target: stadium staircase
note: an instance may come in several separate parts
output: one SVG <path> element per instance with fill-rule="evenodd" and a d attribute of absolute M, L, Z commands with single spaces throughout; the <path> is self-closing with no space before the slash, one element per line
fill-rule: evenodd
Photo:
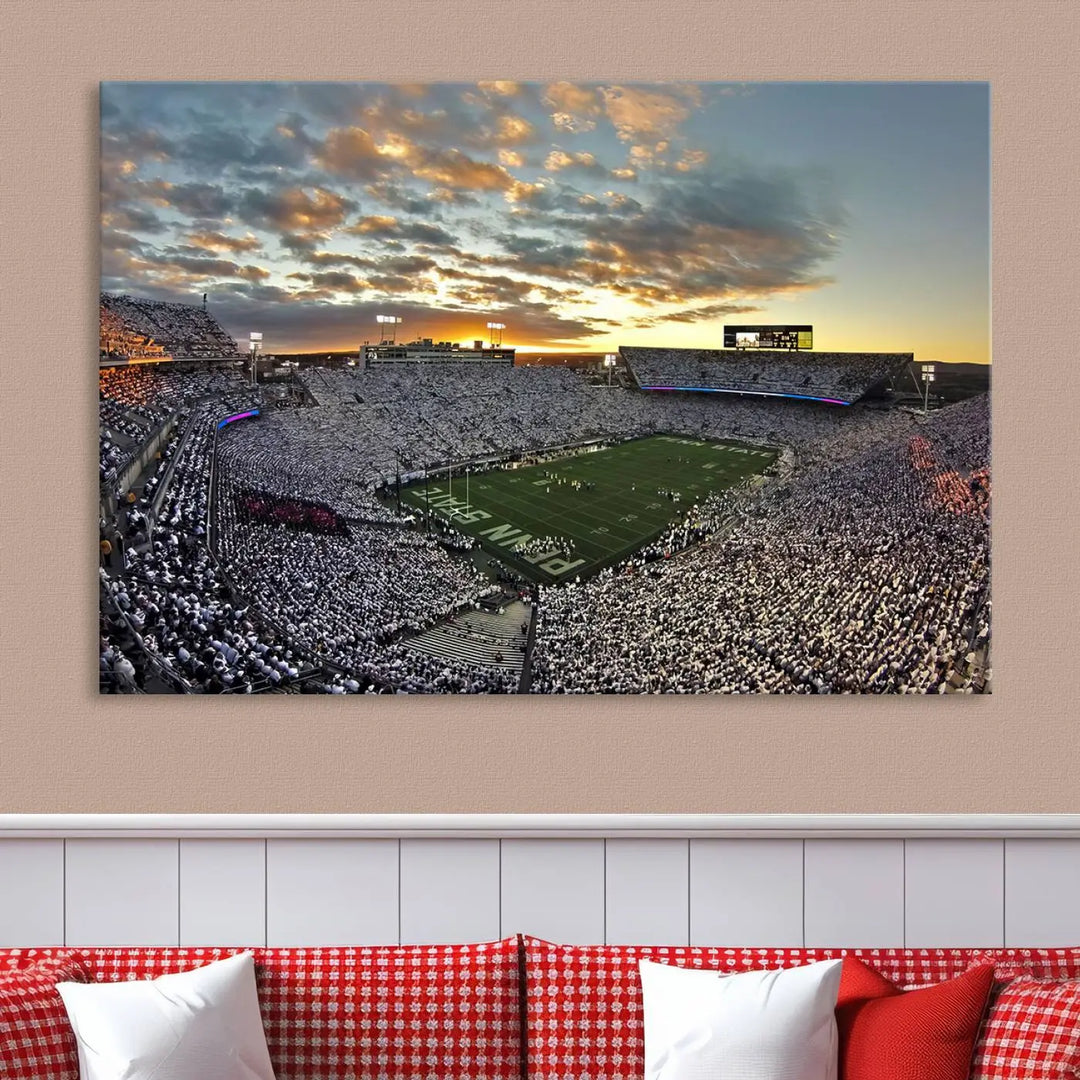
<path fill-rule="evenodd" d="M 525 604 L 516 600 L 505 605 L 501 613 L 481 610 L 470 610 L 436 626 L 403 643 L 408 648 L 427 655 L 470 665 L 500 668 L 519 673 L 524 669 L 527 632 L 522 633 L 522 625 L 529 627 L 531 620 L 531 611 Z"/>

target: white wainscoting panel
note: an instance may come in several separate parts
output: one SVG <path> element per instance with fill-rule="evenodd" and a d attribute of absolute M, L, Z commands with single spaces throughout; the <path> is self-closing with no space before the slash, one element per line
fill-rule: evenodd
<path fill-rule="evenodd" d="M 64 841 L 60 839 L 16 839 L 0 841 L 0 944 L 7 947 L 60 945 L 64 944 Z"/>
<path fill-rule="evenodd" d="M 375 945 L 399 942 L 399 842 L 395 840 L 345 840 L 268 840 L 267 845 L 267 944 L 273 947 L 348 944 Z"/>
<path fill-rule="evenodd" d="M 1005 945 L 1018 947 L 1031 946 L 1080 945 L 1080 840 L 1062 839 L 1042 839 L 1019 841 L 1005 840 L 1006 889 L 1005 902 Z"/>
<path fill-rule="evenodd" d="M 418 944 L 463 943 L 498 939 L 500 935 L 500 841 L 487 839 L 403 839 L 401 843 L 401 942 Z"/>
<path fill-rule="evenodd" d="M 76 946 L 115 945 L 177 945 L 179 941 L 179 841 L 162 839 L 82 839 L 66 841 L 65 944 Z"/>
<path fill-rule="evenodd" d="M 805 885 L 804 934 L 806 946 L 902 947 L 904 943 L 904 857 L 902 840 L 812 840 L 805 843 Z"/>
<path fill-rule="evenodd" d="M 606 849 L 606 941 L 613 944 L 674 945 L 689 944 L 689 841 L 661 839 L 616 839 L 605 841 Z"/>
<path fill-rule="evenodd" d="M 1080 946 L 1080 815 L 975 817 L 918 815 L 854 817 L 741 816 L 732 820 L 700 816 L 324 816 L 66 816 L 53 826 L 40 815 L 0 815 L 0 948 L 59 945 L 313 945 L 465 942 L 492 939 L 522 931 L 558 942 L 753 946 L 913 947 Z"/>
<path fill-rule="evenodd" d="M 502 841 L 502 919 L 501 936 L 524 932 L 555 942 L 575 944 L 604 942 L 605 938 L 604 871 L 604 840 L 550 839 Z"/>
<path fill-rule="evenodd" d="M 180 944 L 187 946 L 257 946 L 266 944 L 266 840 L 210 840 L 180 840 Z"/>
<path fill-rule="evenodd" d="M 690 923 L 691 945 L 797 947 L 803 945 L 803 841 L 782 839 L 744 840 L 696 839 L 690 841 Z"/>
<path fill-rule="evenodd" d="M 905 944 L 909 947 L 1001 947 L 1004 943 L 1004 842 L 999 840 L 918 840 L 905 840 Z"/>

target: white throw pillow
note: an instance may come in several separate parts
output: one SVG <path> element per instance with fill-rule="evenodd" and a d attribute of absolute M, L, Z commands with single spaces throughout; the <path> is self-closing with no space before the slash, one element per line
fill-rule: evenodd
<path fill-rule="evenodd" d="M 153 980 L 89 984 L 61 982 L 58 986 L 77 1038 L 81 1080 L 221 1080 L 275 1080 L 260 1015 L 255 979 L 253 954 L 247 952 L 182 973 L 165 975 Z"/>
<path fill-rule="evenodd" d="M 754 971 L 724 976 L 714 971 L 678 968 L 643 960 L 639 962 L 644 1004 L 645 1080 L 835 1080 L 837 1074 L 838 1040 L 835 1010 L 843 962 L 838 959 L 782 970 Z"/>

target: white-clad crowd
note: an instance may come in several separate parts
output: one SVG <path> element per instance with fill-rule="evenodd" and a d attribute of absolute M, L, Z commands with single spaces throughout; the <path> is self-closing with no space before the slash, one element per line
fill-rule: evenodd
<path fill-rule="evenodd" d="M 400 521 L 390 524 L 354 521 L 325 529 L 275 519 L 297 515 L 274 514 L 275 505 L 230 474 L 237 457 L 229 450 L 219 455 L 216 543 L 224 569 L 247 598 L 309 656 L 347 670 L 366 689 L 371 686 L 415 691 L 428 689 L 429 663 L 419 664 L 420 656 L 397 647 L 402 639 L 460 611 L 477 606 L 480 599 L 495 590 L 490 580 L 479 573 L 470 560 L 448 553 L 435 537 L 406 527 Z M 503 673 L 476 671 L 472 677 L 485 690 L 504 689 Z M 276 487 L 278 500 L 308 498 L 302 487 L 286 493 L 279 479 Z M 222 434 L 222 448 L 243 434 L 242 427 Z M 432 674 L 442 675 L 443 663 Z"/>
<path fill-rule="evenodd" d="M 753 394 L 781 394 L 819 398 L 851 403 L 912 361 L 912 354 L 804 352 L 748 349 L 742 350 L 685 349 L 629 347 L 620 351 L 639 386 L 711 389 Z"/>
<path fill-rule="evenodd" d="M 99 417 L 100 479 L 104 481 L 123 471 L 149 435 L 174 413 L 184 414 L 192 404 L 203 398 L 244 391 L 245 383 L 238 372 L 230 370 L 186 372 L 170 368 L 163 370 L 147 365 L 99 368 Z"/>
<path fill-rule="evenodd" d="M 152 356 L 162 353 L 176 357 L 203 358 L 238 357 L 237 344 L 207 310 L 199 306 L 156 301 L 124 295 L 100 293 L 100 353 L 107 357 Z"/>
<path fill-rule="evenodd" d="M 907 412 L 818 407 L 789 401 L 660 395 L 590 385 L 563 369 L 434 365 L 355 371 L 310 370 L 301 375 L 314 406 L 280 409 L 216 430 L 221 418 L 246 404 L 237 375 L 193 377 L 132 369 L 108 377 L 103 400 L 157 418 L 180 412 L 181 424 L 126 519 L 130 540 L 124 569 L 103 574 L 102 664 L 114 689 L 131 689 L 125 668 L 143 656 L 197 690 L 233 693 L 294 686 L 328 692 L 513 692 L 516 674 L 425 655 L 406 646 L 409 637 L 478 603 L 495 588 L 470 551 L 472 540 L 445 530 L 433 537 L 374 494 L 379 485 L 453 462 L 496 459 L 563 445 L 665 432 L 708 438 L 743 438 L 791 448 L 794 473 L 764 488 L 713 495 L 630 561 L 586 581 L 542 591 L 531 684 L 537 692 L 932 692 L 971 686 L 971 662 L 989 638 L 989 418 L 986 398 L 941 410 L 924 423 Z"/>
<path fill-rule="evenodd" d="M 969 689 L 975 655 L 989 641 L 989 498 L 978 497 L 960 510 L 942 498 L 931 473 L 913 462 L 912 435 L 882 439 L 846 462 L 809 471 L 763 494 L 728 504 L 726 518 L 735 522 L 708 542 L 671 559 L 604 572 L 593 580 L 543 591 L 533 659 L 533 690 L 552 693 L 753 693 L 938 692 Z M 934 449 L 937 468 L 969 477 L 989 464 L 989 406 L 985 396 L 938 412 L 920 433 Z"/>
<path fill-rule="evenodd" d="M 194 407 L 158 511 L 151 538 L 146 538 L 156 485 L 148 485 L 141 498 L 127 510 L 127 520 L 142 542 L 129 545 L 123 574 L 103 574 L 102 582 L 111 607 L 122 615 L 124 624 L 135 636 L 133 644 L 157 665 L 195 689 L 211 692 L 250 692 L 290 683 L 308 667 L 299 656 L 233 588 L 205 544 L 213 436 L 217 419 L 236 405 L 236 399 L 203 403 Z M 103 627 L 103 655 L 108 647 L 122 647 L 112 636 L 124 630 L 117 621 Z"/>
<path fill-rule="evenodd" d="M 719 398 L 689 394 L 647 394 L 588 384 L 572 371 L 563 368 L 433 364 L 382 367 L 368 371 L 310 369 L 299 376 L 320 408 L 300 411 L 281 423 L 289 426 L 289 439 L 340 472 L 343 468 L 373 484 L 393 478 L 399 468 L 411 471 L 462 461 L 501 457 L 597 439 L 616 439 L 672 432 L 704 438 L 741 438 L 792 447 L 804 461 L 830 460 L 856 452 L 864 439 L 875 439 L 887 430 L 903 431 L 912 424 L 908 414 L 819 406 L 783 399 Z"/>

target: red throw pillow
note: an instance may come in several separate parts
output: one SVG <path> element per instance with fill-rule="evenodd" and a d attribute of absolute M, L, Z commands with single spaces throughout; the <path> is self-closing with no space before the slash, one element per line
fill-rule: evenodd
<path fill-rule="evenodd" d="M 79 957 L 62 955 L 39 961 L 25 968 L 0 972 L 0 1076 L 7 1080 L 80 1080 L 76 1039 L 63 1002 L 55 985 L 61 981 L 91 981 Z"/>
<path fill-rule="evenodd" d="M 857 958 L 845 957 L 837 1007 L 839 1034 L 839 1080 L 968 1080 L 975 1043 L 993 979 L 993 966 L 975 967 L 957 978 L 926 988 L 903 991 Z"/>
<path fill-rule="evenodd" d="M 1049 981 L 1019 977 L 1002 987 L 992 1004 L 977 1045 L 972 1080 L 1070 1080 L 1080 1075 L 1080 980 Z"/>

